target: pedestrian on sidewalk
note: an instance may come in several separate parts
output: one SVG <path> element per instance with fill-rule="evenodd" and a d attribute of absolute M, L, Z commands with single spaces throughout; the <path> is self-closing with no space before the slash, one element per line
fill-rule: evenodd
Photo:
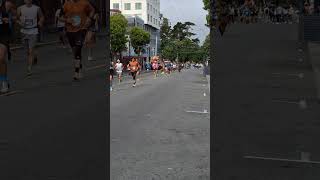
<path fill-rule="evenodd" d="M 8 0 L 4 0 L 0 5 L 0 93 L 5 93 L 9 92 L 9 84 L 7 74 L 7 62 L 8 50 L 9 44 L 8 46 L 10 34 L 12 29 L 10 29 L 10 23 L 13 23 L 13 19 L 10 19 L 10 13 L 15 11 L 15 7 L 13 3 Z"/>
<path fill-rule="evenodd" d="M 65 25 L 66 27 L 67 36 L 69 43 L 72 48 L 73 53 L 74 57 L 74 73 L 73 80 L 80 80 L 82 77 L 82 71 L 83 67 L 82 62 L 82 48 L 85 41 L 87 32 L 93 21 L 93 17 L 95 12 L 91 4 L 86 0 L 70 0 L 65 2 L 63 8 Z"/>
<path fill-rule="evenodd" d="M 37 37 L 39 33 L 39 28 L 43 27 L 44 20 L 44 16 L 40 7 L 33 4 L 31 0 L 25 0 L 25 4 L 19 7 L 17 11 L 17 15 L 18 23 L 20 24 L 23 43 L 25 49 L 27 53 L 26 53 L 28 60 L 27 75 L 31 75 L 32 73 L 32 66 L 36 64 L 37 64 L 38 59 L 36 49 Z"/>

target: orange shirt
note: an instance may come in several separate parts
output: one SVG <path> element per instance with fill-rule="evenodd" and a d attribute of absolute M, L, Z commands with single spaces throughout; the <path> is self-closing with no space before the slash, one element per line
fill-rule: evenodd
<path fill-rule="evenodd" d="M 138 71 L 140 65 L 139 64 L 137 61 L 132 61 L 128 63 L 130 64 L 129 65 L 131 72 L 135 72 Z"/>
<path fill-rule="evenodd" d="M 92 11 L 94 11 L 94 9 L 88 1 L 89 0 L 78 0 L 78 2 L 66 1 L 63 7 L 65 16 L 66 19 L 70 18 L 73 19 L 73 23 L 66 23 L 66 26 L 67 32 L 76 32 L 83 29 L 86 29 L 86 23 L 87 19 Z"/>

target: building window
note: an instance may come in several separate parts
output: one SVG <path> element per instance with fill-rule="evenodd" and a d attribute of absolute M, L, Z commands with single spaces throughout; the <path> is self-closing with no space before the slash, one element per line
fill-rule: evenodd
<path fill-rule="evenodd" d="M 127 10 L 131 10 L 131 3 L 124 3 L 124 9 Z"/>
<path fill-rule="evenodd" d="M 148 13 L 148 21 L 150 21 L 150 15 Z"/>
<path fill-rule="evenodd" d="M 142 4 L 140 3 L 135 3 L 135 9 L 137 10 L 141 10 L 142 8 Z"/>
<path fill-rule="evenodd" d="M 152 23 L 152 19 L 153 19 L 151 15 L 151 21 Z"/>
<path fill-rule="evenodd" d="M 147 9 L 149 12 L 149 3 L 147 3 Z"/>
<path fill-rule="evenodd" d="M 119 11 L 119 3 L 113 3 L 113 9 L 118 9 Z"/>
<path fill-rule="evenodd" d="M 150 11 L 152 11 L 153 7 L 152 9 L 152 5 L 150 5 Z"/>

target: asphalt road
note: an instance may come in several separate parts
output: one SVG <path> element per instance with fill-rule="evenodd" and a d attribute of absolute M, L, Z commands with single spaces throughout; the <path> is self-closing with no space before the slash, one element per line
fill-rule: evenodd
<path fill-rule="evenodd" d="M 13 51 L 13 60 L 9 65 L 9 76 L 13 92 L 21 92 L 8 96 L 0 96 L 0 124 L 1 158 L 6 160 L 0 161 L 4 168 L 1 168 L 0 179 L 28 180 L 53 179 L 65 180 L 76 179 L 86 180 L 99 179 L 106 176 L 107 148 L 107 122 L 108 106 L 105 88 L 106 71 L 105 66 L 106 61 L 105 40 L 103 39 L 98 41 L 95 51 L 96 62 L 88 62 L 84 52 L 84 59 L 86 70 L 84 79 L 80 82 L 72 82 L 72 56 L 67 50 L 54 45 L 39 47 L 39 61 L 34 70 L 34 75 L 26 79 L 26 63 L 23 52 L 19 50 Z"/>
<path fill-rule="evenodd" d="M 243 25 L 238 24 L 230 27 L 223 37 L 217 38 L 215 49 L 216 57 L 212 71 L 214 86 L 211 90 L 214 94 L 212 102 L 213 111 L 211 131 L 213 135 L 213 169 L 212 174 L 215 180 L 247 180 L 251 179 L 258 180 L 299 180 L 304 179 L 315 180 L 320 178 L 320 166 L 307 161 L 320 161 L 320 147 L 316 141 L 320 134 L 319 113 L 319 105 L 314 102 L 316 91 L 312 70 L 307 63 L 302 63 L 298 61 L 304 55 L 298 52 L 298 39 L 297 25 L 269 25 L 265 24 Z M 304 109 L 298 103 L 302 99 L 306 99 L 308 108 Z M 304 72 L 304 76 L 301 80 L 297 75 Z M 299 160 L 302 162 L 292 162 L 292 160 Z"/>
<path fill-rule="evenodd" d="M 205 180 L 209 179 L 210 169 L 209 163 L 210 145 L 210 131 L 209 124 L 210 114 L 210 96 L 207 81 L 203 75 L 201 70 L 188 69 L 184 70 L 180 73 L 176 72 L 170 76 L 160 76 L 156 79 L 149 73 L 143 74 L 138 82 L 136 87 L 132 87 L 132 81 L 129 77 L 119 85 L 116 82 L 110 96 L 111 140 L 111 180 L 132 180 L 137 179 L 141 180 L 160 179 L 172 180 L 183 179 L 201 179 Z M 209 113 L 205 114 L 199 114 L 186 111 L 199 111 L 204 112 L 206 109 Z"/>

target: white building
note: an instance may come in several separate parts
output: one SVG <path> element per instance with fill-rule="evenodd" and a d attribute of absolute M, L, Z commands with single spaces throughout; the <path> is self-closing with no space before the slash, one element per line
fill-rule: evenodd
<path fill-rule="evenodd" d="M 158 53 L 158 47 L 160 43 L 160 0 L 111 0 L 110 3 L 110 8 L 113 9 L 119 9 L 122 13 L 123 15 L 128 16 L 137 16 L 141 18 L 144 22 L 144 29 L 150 33 L 151 37 L 151 41 L 149 45 L 146 50 L 147 52 L 147 56 L 151 56 L 159 54 Z"/>

